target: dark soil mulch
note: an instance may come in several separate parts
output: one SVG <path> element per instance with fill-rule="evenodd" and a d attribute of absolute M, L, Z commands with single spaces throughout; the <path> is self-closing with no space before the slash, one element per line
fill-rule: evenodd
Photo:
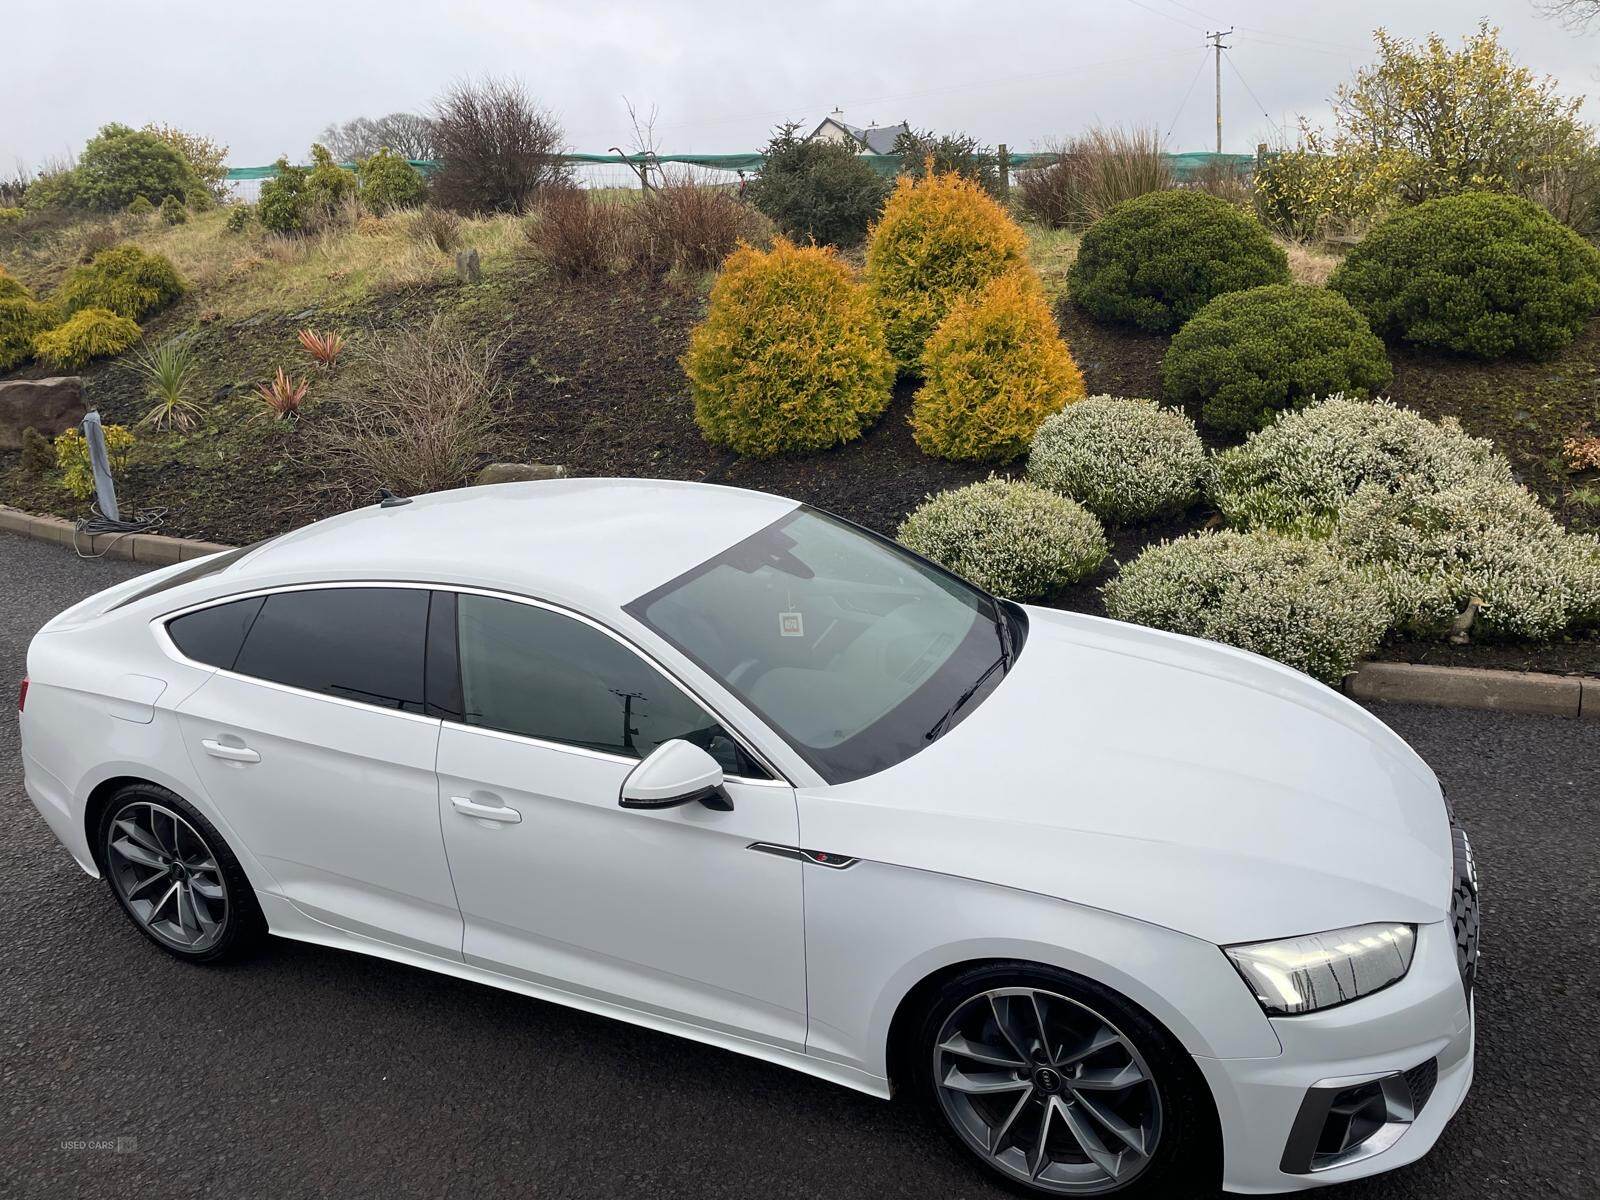
<path fill-rule="evenodd" d="M 300 326 L 339 327 L 363 338 L 443 312 L 470 331 L 507 339 L 503 359 L 513 398 L 494 460 L 562 463 L 575 474 L 661 477 L 722 483 L 794 496 L 889 534 L 927 494 L 983 478 L 995 467 L 944 462 L 917 450 L 908 425 L 912 389 L 902 384 L 886 414 L 858 441 L 829 451 L 755 461 L 709 447 L 698 432 L 678 361 L 705 299 L 664 284 L 570 283 L 518 270 L 470 287 L 452 283 L 387 295 L 356 312 L 308 312 L 236 323 L 199 324 L 195 301 L 187 300 L 152 324 L 154 338 L 189 328 L 203 350 L 203 394 L 211 396 L 206 427 L 190 434 L 149 434 L 121 489 L 128 504 L 168 506 L 165 532 L 242 544 L 343 509 L 349 497 L 299 461 L 294 426 L 255 419 L 262 406 L 249 389 L 280 365 L 301 362 L 293 337 Z M 1553 456 L 1561 437 L 1595 418 L 1599 323 L 1556 363 L 1469 363 L 1404 352 L 1395 354 L 1395 398 L 1431 416 L 1457 415 L 1473 433 L 1494 437 L 1528 483 L 1560 508 L 1569 487 Z M 1059 315 L 1091 393 L 1160 397 L 1159 368 L 1168 338 L 1096 326 L 1067 304 Z M 1600 671 L 1600 643 L 1593 640 L 1532 647 L 1455 646 L 1395 641 L 1381 656 L 1399 660 L 1560 671 Z M 1157 526 L 1110 531 L 1114 556 L 1100 574 L 1050 599 L 1055 606 L 1101 614 L 1098 586 L 1145 545 L 1201 527 L 1211 514 L 1199 508 Z M 132 425 L 144 409 L 133 372 L 113 361 L 84 372 L 90 397 L 111 420 Z M 87 510 L 49 481 L 25 478 L 12 455 L 0 455 L 0 498 L 22 508 L 81 516 Z M 1584 525 L 1584 510 L 1567 514 Z"/>

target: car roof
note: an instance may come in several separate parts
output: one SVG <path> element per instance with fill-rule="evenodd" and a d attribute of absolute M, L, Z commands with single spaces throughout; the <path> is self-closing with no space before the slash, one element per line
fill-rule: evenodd
<path fill-rule="evenodd" d="M 293 582 L 377 579 L 445 583 L 508 591 L 600 611 L 613 610 L 681 574 L 796 509 L 797 501 L 757 492 L 714 485 L 663 480 L 583 478 L 471 487 L 415 497 L 408 503 L 386 507 L 376 503 L 313 524 L 270 541 L 215 578 L 221 593 Z"/>

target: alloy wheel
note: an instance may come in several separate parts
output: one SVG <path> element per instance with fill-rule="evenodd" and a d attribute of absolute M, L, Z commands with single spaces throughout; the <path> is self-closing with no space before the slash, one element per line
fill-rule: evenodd
<path fill-rule="evenodd" d="M 960 1004 L 945 1021 L 934 1046 L 933 1076 L 940 1106 L 962 1140 L 1004 1174 L 1039 1190 L 1064 1194 L 1099 1194 L 1125 1186 L 1149 1165 L 1161 1134 L 1161 1105 L 1152 1072 L 1136 1047 L 1113 1023 L 1084 1004 L 1054 992 L 1030 987 L 1004 987 L 978 993 Z"/>
<path fill-rule="evenodd" d="M 180 814 L 159 803 L 140 801 L 123 806 L 107 828 L 106 857 L 112 884 L 133 919 L 152 936 L 182 953 L 200 953 L 214 946 L 226 931 L 229 914 L 228 892 L 217 857 L 193 825 Z"/>

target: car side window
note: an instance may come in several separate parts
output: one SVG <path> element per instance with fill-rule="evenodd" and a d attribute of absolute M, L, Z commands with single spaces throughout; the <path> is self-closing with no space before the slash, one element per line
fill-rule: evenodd
<path fill-rule="evenodd" d="M 257 596 L 201 609 L 178 617 L 167 623 L 167 631 L 174 644 L 189 659 L 223 669 L 233 668 L 245 638 L 263 605 L 264 598 Z"/>
<path fill-rule="evenodd" d="M 758 778 L 768 777 L 711 714 L 628 647 L 584 622 L 543 608 L 492 597 L 461 593 L 458 597 L 458 647 L 464 720 L 468 724 L 629 757 L 644 757 L 668 739 L 685 739 L 707 750 L 730 774 Z"/>
<path fill-rule="evenodd" d="M 247 634 L 232 669 L 239 673 L 349 700 L 416 713 L 424 712 L 424 661 L 430 592 L 422 589 L 352 587 L 280 592 L 268 595 Z"/>

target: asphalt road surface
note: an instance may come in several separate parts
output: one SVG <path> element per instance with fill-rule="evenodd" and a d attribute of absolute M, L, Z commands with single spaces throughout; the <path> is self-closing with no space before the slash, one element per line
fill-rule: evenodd
<path fill-rule="evenodd" d="M 730 1053 L 383 961 L 274 939 L 257 959 L 229 969 L 195 969 L 170 959 L 134 932 L 102 884 L 85 877 L 55 842 L 21 790 L 15 723 L 0 718 L 0 1197 L 530 1196 L 535 1197 L 999 1197 L 915 1113 Z M 1473 836 L 1485 895 L 1477 1082 L 1464 1108 L 1427 1159 L 1385 1177 L 1324 1192 L 1331 1200 L 1440 1197 L 1584 1197 L 1600 1196 L 1600 722 L 1383 706 L 1376 710 L 1436 767 Z M 56 610 L 138 569 L 128 563 L 80 562 L 68 549 L 0 536 L 0 680 L 20 679 L 28 638 Z"/>

